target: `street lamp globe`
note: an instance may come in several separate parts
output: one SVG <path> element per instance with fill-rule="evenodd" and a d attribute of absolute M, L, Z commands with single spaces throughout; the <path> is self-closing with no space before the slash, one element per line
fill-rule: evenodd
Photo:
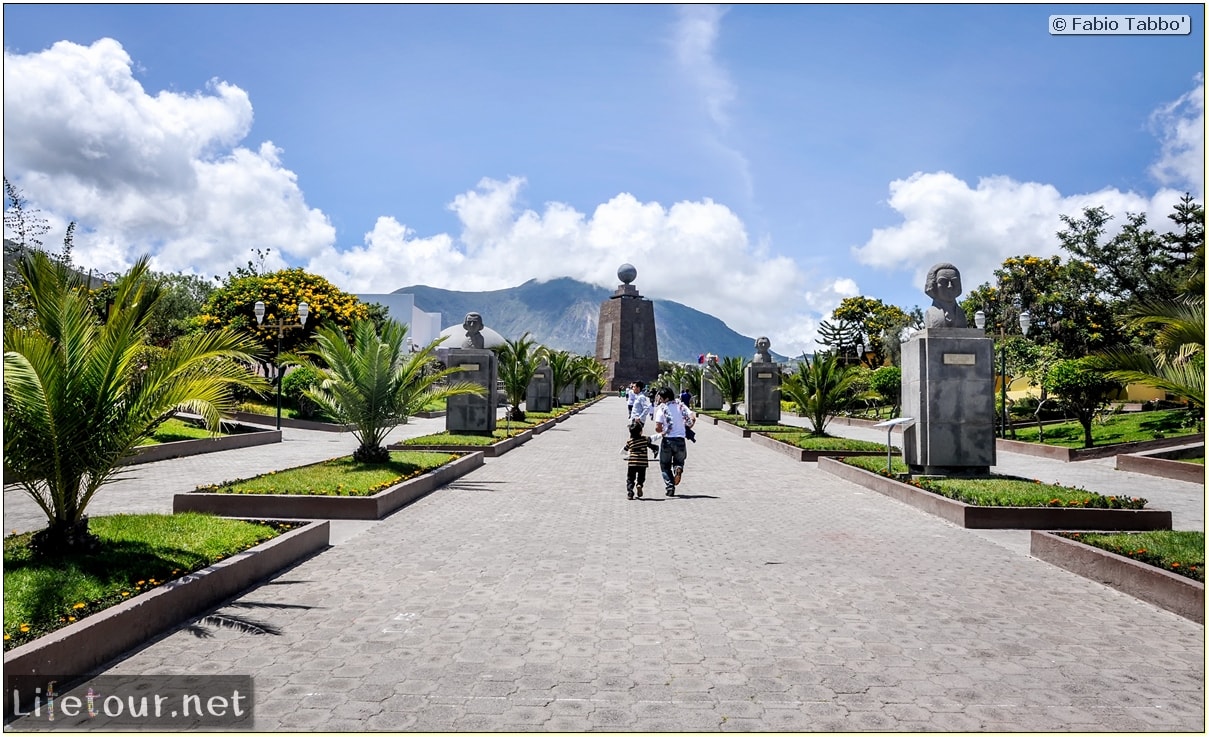
<path fill-rule="evenodd" d="M 262 325 L 266 310 L 265 305 L 263 301 L 257 301 L 254 306 L 254 313 L 258 324 Z"/>
<path fill-rule="evenodd" d="M 983 310 L 978 310 L 974 315 L 974 321 L 977 329 L 982 330 L 985 328 L 986 320 L 986 316 Z"/>
<path fill-rule="evenodd" d="M 1019 316 L 1019 324 L 1023 334 L 1026 338 L 1031 324 L 1031 313 L 1027 310 L 1023 310 Z"/>

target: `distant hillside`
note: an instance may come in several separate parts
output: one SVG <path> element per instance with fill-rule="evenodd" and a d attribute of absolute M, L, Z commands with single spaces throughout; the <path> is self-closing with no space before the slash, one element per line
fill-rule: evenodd
<path fill-rule="evenodd" d="M 416 308 L 441 314 L 442 328 L 461 323 L 467 312 L 475 311 L 483 315 L 485 324 L 511 340 L 527 332 L 540 344 L 585 355 L 594 355 L 600 304 L 611 296 L 613 291 L 568 278 L 560 278 L 541 283 L 534 279 L 512 288 L 485 292 L 460 292 L 419 285 L 397 289 L 394 293 L 413 294 Z M 744 336 L 732 330 L 717 318 L 673 301 L 654 300 L 659 359 L 694 363 L 700 353 L 710 352 L 723 356 L 735 355 L 749 358 L 754 352 L 754 337 Z"/>

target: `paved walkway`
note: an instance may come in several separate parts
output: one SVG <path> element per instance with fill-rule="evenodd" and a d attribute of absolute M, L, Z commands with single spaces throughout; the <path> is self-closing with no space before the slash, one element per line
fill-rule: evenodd
<path fill-rule="evenodd" d="M 646 500 L 626 501 L 620 448 L 625 434 L 621 401 L 612 397 L 382 521 L 345 528 L 340 543 L 248 593 L 219 611 L 270 623 L 281 635 L 253 635 L 213 627 L 205 640 L 181 628 L 110 667 L 109 674 L 229 673 L 255 676 L 256 730 L 325 731 L 1195 731 L 1205 731 L 1204 627 L 1028 556 L 1015 542 L 965 530 L 711 426 L 701 425 L 678 497 L 668 499 L 650 482 Z M 348 452 L 351 439 L 288 430 L 283 445 L 149 464 L 98 497 L 96 514 L 130 502 L 165 512 L 173 492 L 259 468 Z M 1000 467 L 1041 478 L 1085 479 L 1090 489 L 1107 479 L 1176 512 L 1176 528 L 1203 529 L 1203 487 L 1086 465 L 1009 456 Z M 430 432 L 443 421 L 431 419 L 398 430 L 410 434 Z"/>

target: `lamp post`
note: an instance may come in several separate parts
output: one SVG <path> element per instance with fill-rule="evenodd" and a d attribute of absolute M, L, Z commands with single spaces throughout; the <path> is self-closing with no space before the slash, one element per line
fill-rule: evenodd
<path fill-rule="evenodd" d="M 999 320 L 1000 354 L 1001 391 L 1001 417 L 1000 438 L 1007 438 L 1007 415 L 1006 348 L 1006 332 L 1004 323 Z M 1031 322 L 1031 314 L 1027 309 L 1021 311 L 1019 317 L 1019 323 L 1022 333 L 1026 338 Z M 978 310 L 974 316 L 975 326 L 982 331 L 986 325 L 986 316 L 984 310 Z"/>
<path fill-rule="evenodd" d="M 299 325 L 287 324 L 284 317 L 279 317 L 274 321 L 270 321 L 269 326 L 277 328 L 277 342 L 274 363 L 274 369 L 276 389 L 276 429 L 281 430 L 281 372 L 279 364 L 282 337 L 285 329 L 305 326 L 306 321 L 309 314 L 309 306 L 304 302 L 300 302 L 297 309 L 297 315 L 299 319 Z M 264 301 L 257 301 L 254 306 L 254 312 L 258 325 L 263 324 L 266 311 Z"/>

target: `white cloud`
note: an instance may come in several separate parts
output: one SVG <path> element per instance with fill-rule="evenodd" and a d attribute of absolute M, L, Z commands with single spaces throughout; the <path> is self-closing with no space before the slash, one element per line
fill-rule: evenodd
<path fill-rule="evenodd" d="M 307 207 L 293 173 L 281 166 L 280 151 L 267 141 L 254 150 L 235 146 L 249 134 L 253 117 L 250 99 L 241 88 L 213 79 L 204 93 L 185 94 L 163 91 L 151 96 L 134 77 L 131 58 L 117 41 L 103 38 L 87 47 L 64 41 L 36 54 L 4 54 L 5 140 L 5 172 L 21 172 L 13 181 L 55 224 L 70 219 L 81 223 L 76 239 L 75 259 L 107 271 L 123 269 L 140 253 L 153 253 L 153 268 L 221 273 L 246 261 L 250 247 L 272 248 L 269 266 L 285 265 L 284 256 L 307 257 L 334 242 L 335 232 L 322 212 Z"/>
<path fill-rule="evenodd" d="M 511 287 L 528 278 L 548 279 L 566 276 L 612 289 L 617 285 L 616 268 L 625 261 L 634 264 L 640 273 L 635 284 L 647 298 L 674 300 L 717 316 L 742 333 L 774 335 L 776 327 L 798 321 L 781 318 L 803 302 L 805 276 L 790 258 L 757 254 L 739 218 L 726 207 L 710 200 L 678 202 L 667 208 L 656 202 L 640 202 L 631 194 L 621 193 L 586 215 L 563 203 L 547 203 L 542 212 L 519 208 L 517 201 L 525 180 L 514 177 L 504 181 L 483 179 L 476 189 L 457 195 L 450 206 L 463 227 L 458 242 L 444 234 L 422 239 L 392 218 L 381 218 L 361 247 L 343 250 L 328 248 L 310 261 L 307 268 L 328 277 L 347 290 L 360 293 L 386 292 L 415 283 L 467 292 Z"/>
<path fill-rule="evenodd" d="M 1151 174 L 1163 185 L 1186 190 L 1201 201 L 1204 196 L 1205 156 L 1204 77 L 1198 74 L 1194 88 L 1174 102 L 1162 107 L 1151 115 L 1151 124 L 1162 145 L 1162 152 L 1159 160 L 1151 168 Z"/>

